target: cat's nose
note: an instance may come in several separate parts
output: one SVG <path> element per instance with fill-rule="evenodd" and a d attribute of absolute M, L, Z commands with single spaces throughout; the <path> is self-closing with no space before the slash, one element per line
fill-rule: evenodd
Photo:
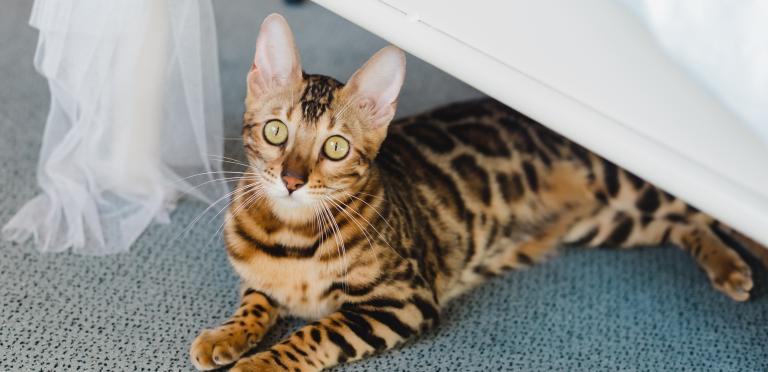
<path fill-rule="evenodd" d="M 282 179 L 286 187 L 290 194 L 300 188 L 304 185 L 306 181 L 304 177 L 299 177 L 289 172 L 282 175 Z"/>

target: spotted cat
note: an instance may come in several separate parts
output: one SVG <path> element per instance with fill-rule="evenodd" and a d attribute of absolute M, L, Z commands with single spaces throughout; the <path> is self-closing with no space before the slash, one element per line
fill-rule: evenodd
<path fill-rule="evenodd" d="M 487 99 L 458 104 L 391 123 L 405 70 L 405 54 L 391 45 L 378 52 L 344 84 L 326 76 L 303 74 L 291 31 L 280 15 L 270 15 L 262 25 L 248 82 L 242 134 L 249 166 L 233 195 L 225 229 L 226 249 L 232 265 L 242 279 L 241 304 L 229 320 L 216 328 L 202 331 L 190 347 L 193 366 L 203 371 L 234 363 L 235 371 L 316 371 L 355 360 L 399 346 L 438 323 L 440 311 L 448 301 L 493 276 L 542 261 L 563 245 L 629 247 L 671 243 L 689 252 L 706 273 L 715 288 L 737 301 L 746 301 L 753 284 L 749 266 L 721 237 L 725 233 L 759 250 L 756 244 L 691 206 L 497 102 Z M 244 358 L 281 316 L 294 316 L 312 320 L 281 342 Z"/>

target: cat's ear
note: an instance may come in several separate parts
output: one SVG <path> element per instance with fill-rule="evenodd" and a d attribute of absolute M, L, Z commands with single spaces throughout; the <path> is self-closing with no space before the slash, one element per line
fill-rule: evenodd
<path fill-rule="evenodd" d="M 397 103 L 397 98 L 404 80 L 406 59 L 404 54 L 399 48 L 392 46 L 387 46 L 376 53 L 358 70 L 352 75 L 344 89 L 348 95 L 362 112 L 367 116 L 370 124 L 374 128 L 379 128 L 387 126 L 394 116 Z"/>
<path fill-rule="evenodd" d="M 256 44 L 256 49 L 252 66 L 247 78 L 249 92 L 256 97 L 273 89 L 292 85 L 302 80 L 302 73 L 299 54 L 295 44 L 293 34 L 285 18 L 277 13 L 272 13 L 262 23 Z"/>

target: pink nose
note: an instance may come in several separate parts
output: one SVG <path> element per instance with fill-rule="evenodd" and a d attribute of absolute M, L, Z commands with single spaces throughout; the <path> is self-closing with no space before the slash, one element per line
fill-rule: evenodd
<path fill-rule="evenodd" d="M 289 192 L 289 194 L 295 191 L 301 187 L 305 184 L 304 180 L 297 177 L 290 176 L 285 174 L 282 178 L 282 179 L 287 188 Z"/>

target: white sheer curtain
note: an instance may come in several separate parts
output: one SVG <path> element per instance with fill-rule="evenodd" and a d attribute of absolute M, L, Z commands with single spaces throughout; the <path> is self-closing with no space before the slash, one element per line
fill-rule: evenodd
<path fill-rule="evenodd" d="M 42 252 L 61 251 L 71 248 L 77 253 L 104 254 L 126 251 L 152 221 L 167 222 L 179 196 L 184 193 L 209 201 L 224 193 L 221 182 L 207 182 L 219 176 L 222 151 L 222 113 L 214 18 L 210 0 L 35 0 L 30 23 L 40 31 L 34 65 L 49 82 L 51 105 L 41 148 L 37 177 L 42 193 L 27 203 L 3 228 L 4 238 L 19 241 L 33 238 Z"/>

